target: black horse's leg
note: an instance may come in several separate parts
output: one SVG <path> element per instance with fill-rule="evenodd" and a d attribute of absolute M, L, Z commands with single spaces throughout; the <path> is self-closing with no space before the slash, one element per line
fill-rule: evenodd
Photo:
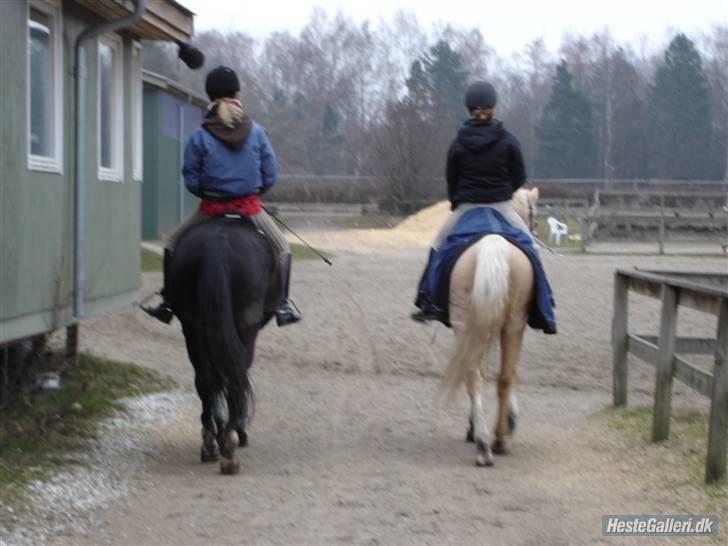
<path fill-rule="evenodd" d="M 216 425 L 214 418 L 214 410 L 215 396 L 206 377 L 202 374 L 198 372 L 195 378 L 195 385 L 202 404 L 202 412 L 201 416 L 202 432 L 201 462 L 213 462 L 219 460 L 219 453 L 216 433 L 219 429 Z"/>
<path fill-rule="evenodd" d="M 222 392 L 216 392 L 213 398 L 213 416 L 216 427 L 218 446 L 222 449 L 224 443 L 225 425 L 227 420 L 226 411 L 226 405 L 224 396 Z"/>
<path fill-rule="evenodd" d="M 195 371 L 195 386 L 202 405 L 201 421 L 202 427 L 202 443 L 200 453 L 201 462 L 213 462 L 219 460 L 219 452 L 216 443 L 216 424 L 213 418 L 214 403 L 215 399 L 214 392 L 209 376 L 209 370 L 205 367 L 203 355 L 199 351 L 196 339 L 190 328 L 183 327 L 188 354 Z"/>
<path fill-rule="evenodd" d="M 244 324 L 244 317 L 238 316 L 236 320 L 236 329 L 240 338 L 246 346 L 245 362 L 240 364 L 246 366 L 246 371 L 251 366 L 253 361 L 255 344 L 259 327 L 251 328 L 246 328 L 241 325 Z M 238 423 L 237 430 L 239 438 L 239 447 L 248 447 L 248 435 L 245 429 L 247 415 L 243 415 L 243 417 Z M 252 396 L 245 400 L 244 413 L 248 413 L 251 409 L 247 406 L 252 403 Z"/>
<path fill-rule="evenodd" d="M 239 364 L 241 368 L 242 390 L 227 388 L 228 421 L 225 430 L 225 441 L 224 446 L 221 450 L 221 474 L 234 474 L 239 472 L 240 463 L 235 453 L 236 448 L 240 446 L 243 442 L 247 442 L 247 435 L 244 430 L 245 421 L 248 415 L 249 406 L 252 402 L 252 392 L 247 373 L 252 362 L 255 338 L 257 331 L 251 335 L 244 330 L 244 336 L 239 336 L 243 350 L 240 356 Z"/>

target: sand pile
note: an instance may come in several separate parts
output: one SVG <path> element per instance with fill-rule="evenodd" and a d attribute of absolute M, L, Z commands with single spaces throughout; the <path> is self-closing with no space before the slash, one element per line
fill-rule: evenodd
<path fill-rule="evenodd" d="M 442 201 L 421 210 L 414 214 L 406 218 L 395 227 L 392 231 L 398 235 L 405 237 L 410 240 L 416 240 L 422 242 L 428 242 L 433 239 L 437 231 L 443 223 L 450 211 L 450 205 L 449 201 Z"/>

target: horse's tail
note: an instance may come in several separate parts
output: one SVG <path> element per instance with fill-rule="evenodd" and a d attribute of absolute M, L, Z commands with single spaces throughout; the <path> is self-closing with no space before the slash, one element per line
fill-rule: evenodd
<path fill-rule="evenodd" d="M 450 399 L 454 396 L 458 387 L 464 382 L 466 375 L 479 368 L 484 355 L 487 355 L 502 326 L 505 316 L 509 292 L 510 264 L 510 243 L 502 237 L 490 235 L 483 238 L 475 247 L 476 257 L 476 264 L 470 301 L 462 333 L 457 340 L 457 344 L 443 379 L 442 390 Z"/>
<path fill-rule="evenodd" d="M 197 338 L 202 341 L 210 370 L 217 383 L 226 394 L 229 402 L 229 421 L 243 426 L 254 404 L 252 384 L 248 375 L 248 369 L 252 360 L 253 347 L 251 341 L 242 340 L 237 330 L 232 301 L 230 259 L 230 249 L 223 245 L 209 245 L 208 258 L 202 264 L 198 281 L 198 293 L 200 314 L 196 319 L 200 334 Z"/>

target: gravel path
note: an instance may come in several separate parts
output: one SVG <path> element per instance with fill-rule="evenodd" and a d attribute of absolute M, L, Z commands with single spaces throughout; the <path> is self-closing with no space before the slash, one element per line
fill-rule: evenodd
<path fill-rule="evenodd" d="M 193 379 L 178 326 L 164 327 L 131 308 L 83 325 L 84 350 L 149 366 L 174 377 L 181 384 L 171 413 L 156 423 L 147 421 L 138 445 L 143 461 L 123 467 L 125 489 L 112 503 L 74 516 L 72 523 L 47 540 L 53 544 L 534 544 L 549 545 L 601 543 L 601 514 L 678 510 L 675 498 L 654 490 L 627 468 L 591 415 L 609 405 L 611 382 L 609 339 L 613 272 L 617 266 L 727 271 L 725 258 L 544 256 L 545 266 L 555 290 L 560 334 L 554 337 L 528 332 L 520 369 L 522 416 L 510 456 L 497 459 L 494 469 L 475 468 L 473 446 L 463 443 L 468 403 L 465 395 L 446 408 L 435 403 L 438 379 L 447 361 L 452 334 L 440 325 L 422 326 L 408 319 L 413 292 L 426 251 L 409 239 L 395 239 L 387 232 L 311 232 L 311 241 L 336 255 L 334 268 L 312 261 L 295 266 L 292 294 L 306 316 L 302 324 L 283 329 L 268 327 L 260 335 L 253 375 L 259 402 L 250 432 L 251 446 L 241 453 L 241 475 L 220 477 L 216 465 L 199 464 L 199 405 L 192 386 Z M 657 332 L 658 303 L 635 297 L 631 318 L 640 332 Z M 681 317 L 681 334 L 712 336 L 715 319 L 686 311 Z M 648 400 L 654 376 L 647 366 L 632 367 L 631 400 Z M 705 402 L 678 385 L 674 403 L 705 406 Z M 143 295 L 159 285 L 159 274 L 144 275 Z M 123 464 L 112 451 L 104 462 L 109 467 Z M 495 407 L 492 395 L 485 407 L 492 419 Z M 21 542 L 34 543 L 28 535 Z"/>

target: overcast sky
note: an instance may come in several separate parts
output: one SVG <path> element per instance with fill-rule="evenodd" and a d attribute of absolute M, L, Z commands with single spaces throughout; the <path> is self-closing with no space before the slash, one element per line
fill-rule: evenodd
<path fill-rule="evenodd" d="M 543 37 L 551 51 L 556 50 L 565 32 L 587 35 L 608 27 L 620 42 L 629 41 L 637 44 L 644 35 L 650 47 L 665 45 L 668 31 L 678 29 L 695 36 L 716 24 L 728 25 L 728 0 L 470 0 L 302 0 L 245 2 L 241 0 L 180 0 L 182 4 L 196 13 L 195 28 L 199 31 L 210 29 L 243 31 L 259 39 L 276 30 L 288 30 L 296 35 L 306 23 L 314 6 L 319 6 L 332 16 L 339 11 L 359 22 L 369 20 L 375 23 L 381 18 L 389 20 L 394 12 L 400 9 L 415 13 L 424 29 L 430 29 L 437 23 L 451 23 L 456 27 L 479 28 L 487 41 L 501 55 L 508 56 L 535 38 Z"/>

